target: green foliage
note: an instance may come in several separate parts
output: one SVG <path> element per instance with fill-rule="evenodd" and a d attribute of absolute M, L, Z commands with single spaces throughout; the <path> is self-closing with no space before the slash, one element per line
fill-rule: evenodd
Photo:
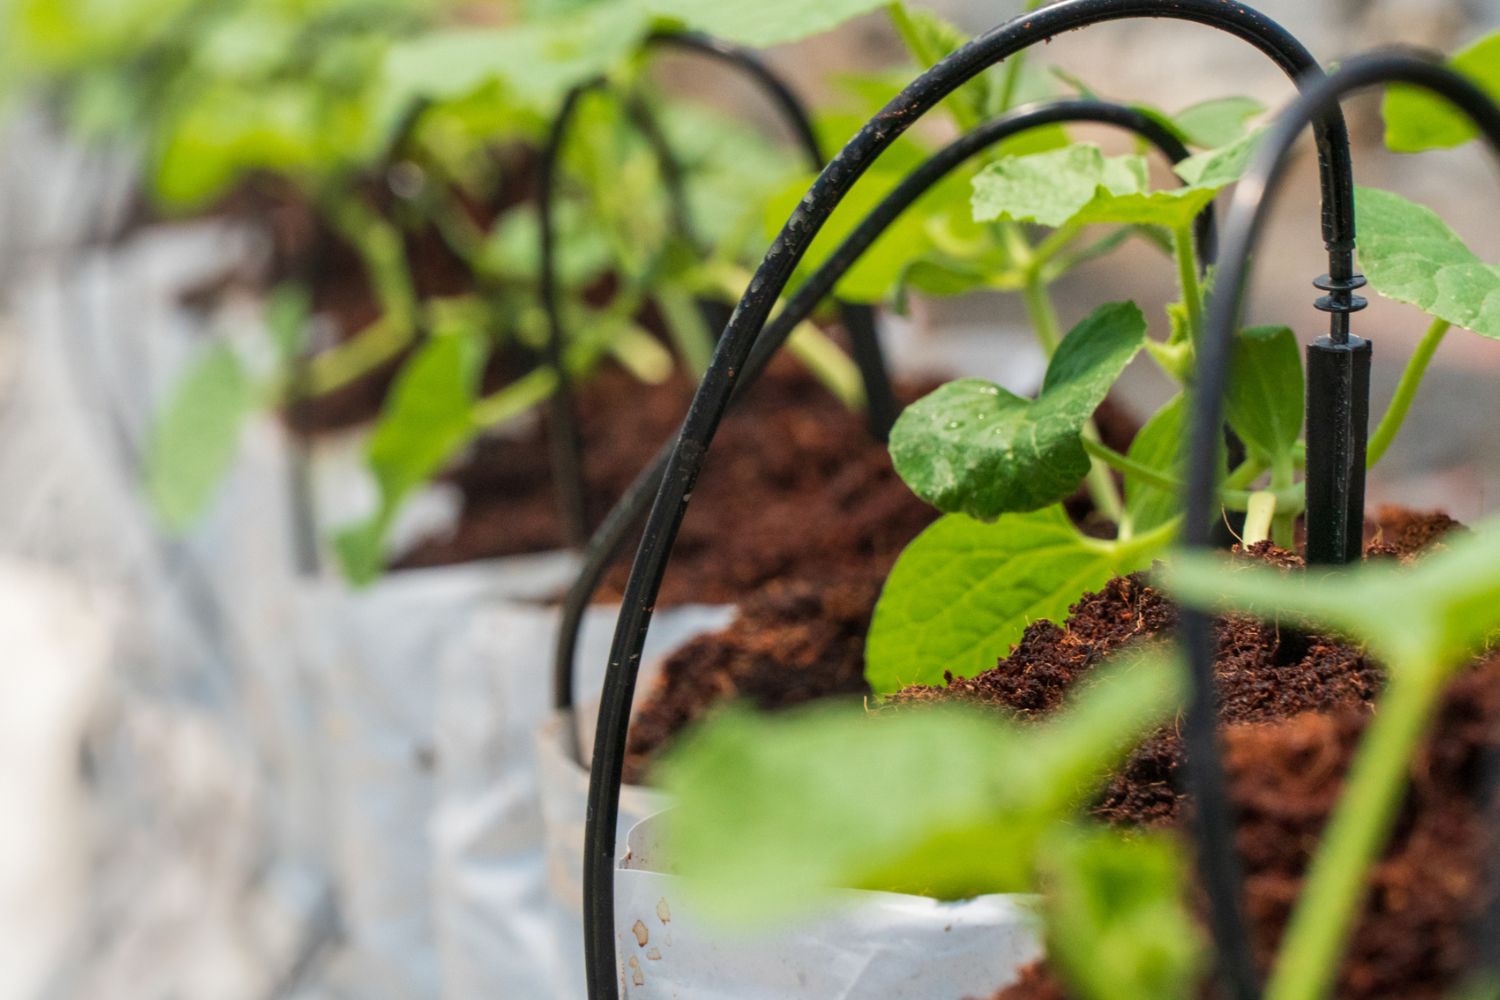
<path fill-rule="evenodd" d="M 1393 85 L 1386 92 L 1382 109 L 1385 125 L 1385 142 L 1392 151 L 1408 153 L 1459 146 L 1475 138 L 1478 133 L 1468 117 L 1456 110 L 1445 100 L 1424 90 L 1407 86 Z M 1494 99 L 1500 100 L 1500 31 L 1484 37 L 1454 55 L 1449 65 L 1468 76 Z"/>
<path fill-rule="evenodd" d="M 1179 393 L 1147 421 L 1137 433 L 1130 446 L 1127 456 L 1135 463 L 1177 478 L 1183 461 L 1184 426 L 1187 414 L 1187 397 Z M 1151 531 L 1172 521 L 1180 507 L 1179 490 L 1165 488 L 1128 471 L 1125 475 L 1125 525 L 1134 533 Z"/>
<path fill-rule="evenodd" d="M 1236 339 L 1231 380 L 1227 401 L 1227 416 L 1230 424 L 1253 456 L 1260 457 L 1269 465 L 1290 464 L 1302 434 L 1305 394 L 1301 348 L 1294 333 L 1287 327 L 1262 326 L 1242 330 Z"/>
<path fill-rule="evenodd" d="M 368 445 L 368 461 L 379 489 L 379 507 L 372 519 L 341 532 L 335 543 L 347 575 L 355 583 L 369 583 L 381 570 L 383 553 L 380 542 L 401 501 L 452 459 L 455 451 L 473 434 L 473 408 L 483 359 L 482 342 L 477 336 L 455 333 L 432 338 L 400 375 Z"/>
<path fill-rule="evenodd" d="M 887 0 L 821 0 L 815 4 L 801 0 L 761 0 L 753 3 L 742 0 L 646 0 L 643 6 L 668 22 L 701 31 L 717 37 L 754 46 L 766 46 L 790 42 L 829 30 L 851 18 L 882 7 Z"/>
<path fill-rule="evenodd" d="M 1233 96 L 1206 100 L 1187 107 L 1170 118 L 1186 143 L 1191 146 L 1209 150 L 1231 145 L 1246 136 L 1248 123 L 1265 111 L 1264 105 L 1250 97 Z"/>
<path fill-rule="evenodd" d="M 668 818 L 667 841 L 680 873 L 710 912 L 729 922 L 765 922 L 809 910 L 831 891 L 852 888 L 921 892 L 942 898 L 1027 890 L 1033 886 L 1037 854 L 1060 823 L 1070 817 L 1142 737 L 1170 716 L 1181 698 L 1181 676 L 1175 667 L 1153 659 L 1101 668 L 1065 710 L 1046 723 L 1024 726 L 1006 723 L 972 709 L 928 707 L 869 716 L 856 705 L 826 705 L 769 716 L 731 709 L 684 738 L 660 768 L 662 785 L 678 804 Z"/>
<path fill-rule="evenodd" d="M 1138 833 L 1124 838 L 1116 832 L 1087 828 L 1057 832 L 1046 846 L 1045 875 L 1049 962 L 1063 975 L 1075 995 L 1096 1000 L 1184 1000 L 1199 995 L 1199 975 L 1204 965 L 1204 945 L 1197 925 L 1186 906 L 1185 861 L 1176 842 L 1164 833 Z"/>
<path fill-rule="evenodd" d="M 1114 576 L 1147 567 L 1161 543 L 1121 544 L 1089 538 L 1077 531 L 1060 505 L 1031 513 L 1008 514 L 989 524 L 959 514 L 939 519 L 908 545 L 892 570 L 877 605 L 866 644 L 866 677 L 876 694 L 888 694 L 914 684 L 943 684 L 945 672 L 970 677 L 990 668 L 1020 638 L 1026 626 L 1039 619 L 1064 620 L 1072 603 L 1083 593 L 1101 586 Z"/>
<path fill-rule="evenodd" d="M 153 427 L 146 454 L 146 487 L 153 506 L 162 523 L 173 531 L 184 531 L 207 510 L 236 454 L 243 422 L 257 402 L 253 382 L 229 346 L 217 343 L 201 353 L 177 384 Z"/>
<path fill-rule="evenodd" d="M 1500 268 L 1480 260 L 1435 212 L 1393 193 L 1373 188 L 1358 188 L 1356 206 L 1359 262 L 1372 287 L 1385 297 L 1415 306 L 1430 315 L 1491 338 L 1500 338 Z"/>
<path fill-rule="evenodd" d="M 1084 427 L 1126 365 L 1140 351 L 1146 335 L 1146 320 L 1132 302 L 1103 305 L 1078 324 L 1064 339 L 1050 363 L 1040 395 L 1032 402 L 979 379 L 964 379 L 947 384 L 905 409 L 891 433 L 890 451 L 898 473 L 917 495 L 944 511 L 990 520 L 1005 512 L 1037 510 L 1071 495 L 1090 467 L 1082 441 Z"/>
<path fill-rule="evenodd" d="M 1187 183 L 1175 188 L 1151 191 L 1147 159 L 1141 155 L 1105 156 L 1098 147 L 1084 142 L 1048 152 L 1002 159 L 981 171 L 974 179 L 972 206 L 976 221 L 1007 219 L 1058 227 L 1070 224 L 1113 223 L 1178 227 L 1188 225 L 1222 188 L 1238 179 L 1261 136 L 1254 132 L 1221 149 L 1196 154 L 1178 164 L 1175 171 Z"/>

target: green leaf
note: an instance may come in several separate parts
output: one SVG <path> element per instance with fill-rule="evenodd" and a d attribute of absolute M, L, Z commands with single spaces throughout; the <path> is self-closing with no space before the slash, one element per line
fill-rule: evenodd
<path fill-rule="evenodd" d="M 1305 389 L 1300 346 L 1294 333 L 1287 327 L 1261 326 L 1242 330 L 1236 339 L 1231 380 L 1227 402 L 1227 415 L 1230 425 L 1252 452 L 1274 464 L 1279 461 L 1289 462 L 1300 440 L 1303 422 Z"/>
<path fill-rule="evenodd" d="M 1147 188 L 1147 165 L 1143 156 L 1105 157 L 1097 145 L 1077 143 L 1058 150 L 1002 159 L 986 167 L 973 180 L 972 210 L 975 220 L 982 222 L 1010 219 L 1057 227 L 1071 219 L 1101 193 L 1135 193 Z"/>
<path fill-rule="evenodd" d="M 921 892 L 941 898 L 1032 888 L 1036 852 L 1056 823 L 1070 816 L 1145 734 L 1169 717 L 1182 696 L 1181 671 L 1160 661 L 1133 661 L 1100 669 L 1065 710 L 1044 724 L 1011 725 L 983 712 L 951 706 L 869 715 L 856 704 L 824 705 L 762 716 L 734 707 L 685 737 L 660 768 L 663 786 L 678 804 L 666 819 L 666 841 L 675 865 L 702 907 L 722 920 L 750 923 L 805 913 L 836 889 L 863 888 Z"/>
<path fill-rule="evenodd" d="M 571 87 L 616 69 L 635 53 L 652 24 L 651 14 L 635 2 L 610 2 L 590 5 L 551 17 L 498 28 L 452 28 L 430 32 L 393 46 L 387 54 L 380 79 L 380 120 L 393 124 L 407 108 L 422 100 L 442 102 L 464 98 L 492 84 L 500 87 L 500 100 L 533 113 L 550 113 Z"/>
<path fill-rule="evenodd" d="M 152 429 L 146 455 L 146 487 L 154 509 L 164 525 L 174 532 L 186 531 L 206 510 L 232 465 L 244 420 L 253 409 L 257 398 L 252 382 L 230 347 L 215 343 L 194 360 L 176 386 Z"/>
<path fill-rule="evenodd" d="M 477 331 L 433 337 L 408 364 L 398 378 L 367 447 L 367 461 L 379 489 L 380 507 L 371 520 L 342 531 L 335 544 L 350 580 L 366 584 L 380 571 L 383 536 L 403 499 L 447 464 L 475 432 L 473 412 L 483 359 L 483 340 Z"/>
<path fill-rule="evenodd" d="M 1178 187 L 1151 191 L 1147 162 L 1141 155 L 1107 157 L 1093 144 L 1080 143 L 1046 153 L 1005 158 L 989 165 L 973 179 L 972 211 L 976 221 L 1011 219 L 1057 227 L 1065 224 L 1114 223 L 1182 227 L 1210 204 L 1219 190 L 1238 179 L 1261 136 L 1255 132 L 1224 148 L 1196 154 L 1175 167 L 1185 184 Z"/>
<path fill-rule="evenodd" d="M 927 231 L 928 221 L 965 202 L 965 179 L 958 174 L 934 186 L 896 219 L 837 283 L 834 294 L 847 301 L 876 303 L 891 293 L 913 260 L 935 249 Z M 883 164 L 865 173 L 822 227 L 799 266 L 798 275 L 806 276 L 821 266 L 870 213 L 908 175 L 906 171 Z M 768 235 L 778 235 L 789 217 L 796 213 L 813 177 L 805 174 L 790 181 L 766 202 L 765 222 Z"/>
<path fill-rule="evenodd" d="M 1393 85 L 1386 91 L 1382 108 L 1385 125 L 1385 143 L 1392 151 L 1408 153 L 1459 146 L 1478 136 L 1478 132 L 1471 121 L 1447 101 L 1424 90 L 1407 86 Z M 1468 76 L 1494 99 L 1500 102 L 1500 31 L 1480 39 L 1452 57 L 1448 65 Z"/>
<path fill-rule="evenodd" d="M 989 524 L 961 515 L 948 515 L 930 526 L 907 546 L 891 571 L 876 607 L 866 645 L 866 677 L 876 694 L 888 694 L 915 684 L 941 684 L 948 671 L 957 676 L 974 676 L 990 668 L 1019 640 L 1026 626 L 1040 619 L 1064 622 L 1071 604 L 1086 592 L 1100 587 L 1112 577 L 1146 567 L 1155 553 L 1088 538 L 1077 531 L 1059 505 L 1036 512 L 1006 515 Z"/>
<path fill-rule="evenodd" d="M 1239 180 L 1265 135 L 1265 129 L 1259 129 L 1248 133 L 1225 146 L 1194 154 L 1174 165 L 1174 172 L 1191 187 L 1219 189 Z"/>
<path fill-rule="evenodd" d="M 1416 306 L 1427 314 L 1491 338 L 1500 338 L 1500 269 L 1479 259 L 1437 214 L 1392 192 L 1369 188 L 1358 188 L 1356 206 L 1359 262 L 1372 287 L 1384 297 Z"/>
<path fill-rule="evenodd" d="M 1184 426 L 1187 410 L 1186 397 L 1179 393 L 1151 417 L 1134 437 L 1127 456 L 1136 462 L 1179 479 L 1183 456 Z M 1178 514 L 1182 499 L 1177 491 L 1164 489 L 1144 481 L 1138 476 L 1126 472 L 1124 485 L 1126 521 L 1134 533 L 1145 532 L 1165 524 Z"/>
<path fill-rule="evenodd" d="M 1264 105 L 1249 97 L 1234 96 L 1206 100 L 1193 105 L 1172 116 L 1172 120 L 1190 145 L 1206 149 L 1213 149 L 1231 144 L 1244 137 L 1248 122 L 1265 111 Z"/>
<path fill-rule="evenodd" d="M 1495 639 L 1500 626 L 1500 522 L 1492 518 L 1469 533 L 1450 534 L 1444 541 L 1448 548 L 1427 555 L 1410 568 L 1385 561 L 1336 571 L 1318 569 L 1292 574 L 1255 566 L 1228 565 L 1209 555 L 1183 554 L 1165 569 L 1165 583 L 1182 600 L 1213 609 L 1237 609 L 1265 617 L 1276 617 L 1346 634 L 1367 643 L 1392 670 L 1419 669 L 1435 663 L 1449 668 L 1463 662 Z"/>
<path fill-rule="evenodd" d="M 1049 960 L 1069 984 L 1071 994 L 1089 1000 L 1184 1000 L 1197 995 L 1204 954 L 1202 935 L 1186 904 L 1186 862 L 1174 838 L 1162 833 L 1137 833 L 1127 836 L 1113 830 L 1089 827 L 1056 831 L 1046 846 L 1044 859 Z"/>
<path fill-rule="evenodd" d="M 845 21 L 883 6 L 886 0 L 821 0 L 813 4 L 800 0 L 761 0 L 753 3 L 742 0 L 646 0 L 645 5 L 653 13 L 714 36 L 752 46 L 762 47 L 794 41 L 832 29 Z"/>
<path fill-rule="evenodd" d="M 1068 497 L 1088 471 L 1090 462 L 1081 439 L 1084 426 L 1145 340 L 1147 322 L 1133 302 L 1104 304 L 1083 320 L 1065 337 L 1051 361 L 1039 397 L 1033 402 L 978 378 L 951 382 L 906 408 L 891 432 L 890 450 L 897 472 L 918 496 L 947 513 L 962 512 L 979 519 L 992 519 L 1005 512 L 1036 510 Z"/>

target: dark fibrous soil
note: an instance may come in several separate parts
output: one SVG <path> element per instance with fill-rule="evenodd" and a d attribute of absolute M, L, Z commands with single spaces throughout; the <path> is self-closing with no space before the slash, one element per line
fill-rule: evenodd
<path fill-rule="evenodd" d="M 732 699 L 746 698 L 762 709 L 783 708 L 824 697 L 869 694 L 863 675 L 863 644 L 883 581 L 904 543 L 936 516 L 895 478 L 884 450 L 854 452 L 840 462 L 838 451 L 843 446 L 823 428 L 808 435 L 826 468 L 827 494 L 792 495 L 766 508 L 752 501 L 718 507 L 720 500 L 706 501 L 697 521 L 691 508 L 674 559 L 686 559 L 686 570 L 669 570 L 665 594 L 672 599 L 723 587 L 710 574 L 723 573 L 747 590 L 765 578 L 772 581 L 744 603 L 731 627 L 694 640 L 672 656 L 633 723 L 628 750 L 627 781 L 644 780 L 651 761 L 686 727 Z M 1097 413 L 1102 435 L 1111 446 L 1125 450 L 1137 427 L 1125 412 L 1108 401 Z M 715 516 L 716 507 L 754 527 L 729 545 L 716 535 L 727 520 Z M 735 565 L 710 564 L 702 570 L 692 565 L 695 555 L 709 556 L 722 551 Z M 809 410 L 781 412 L 782 425 L 794 429 L 802 424 L 797 412 L 811 412 L 811 401 L 801 402 Z M 1069 504 L 1076 517 L 1085 520 L 1093 510 L 1081 497 Z M 738 481 L 753 483 L 756 469 L 748 460 Z M 624 584 L 624 565 L 611 578 L 616 585 Z M 844 437 L 859 437 L 860 428 L 848 426 Z M 695 494 L 704 495 L 705 485 L 701 479 Z"/>
<path fill-rule="evenodd" d="M 1268 968 L 1302 884 L 1305 869 L 1333 807 L 1380 682 L 1380 673 L 1356 648 L 1321 636 L 1289 636 L 1232 618 L 1219 625 L 1219 683 L 1223 698 L 1225 763 L 1239 822 L 1237 842 L 1246 872 L 1246 901 L 1258 960 Z M 1413 785 L 1388 848 L 1369 880 L 1370 894 L 1335 990 L 1339 1000 L 1372 1000 L 1396 997 L 1433 1000 L 1449 994 L 1472 963 L 1475 925 L 1492 894 L 1482 875 L 1497 845 L 1481 810 L 1479 791 L 1484 763 L 1500 750 L 1500 657 L 1491 657 L 1461 676 L 1452 686 L 1425 749 L 1412 763 Z M 1044 714 L 1096 658 L 1090 648 L 1151 636 L 1170 615 L 1138 580 L 1117 580 L 1099 594 L 1086 597 L 1066 629 L 1036 626 L 996 671 L 951 685 L 956 695 L 1025 716 Z M 1181 753 L 1174 735 L 1164 732 L 1145 744 L 1103 795 L 1095 810 L 1102 819 L 1119 824 L 1181 824 L 1190 805 L 1181 796 Z M 1408 558 L 1458 526 L 1446 517 L 1385 508 L 1371 525 L 1372 556 Z M 1027 970 L 1019 982 L 997 994 L 996 1000 L 1063 1000 L 1068 992 L 1043 963 Z M 912 700 L 931 700 L 935 691 L 911 691 Z M 1042 668 L 1045 648 L 1053 648 L 1056 662 Z"/>
<path fill-rule="evenodd" d="M 854 567 L 883 573 L 909 540 L 936 517 L 895 475 L 885 448 L 867 432 L 863 415 L 849 410 L 792 359 L 777 360 L 722 423 L 694 492 L 659 598 L 661 605 L 732 602 L 771 580 L 833 577 Z M 564 542 L 547 455 L 544 423 L 515 440 L 490 440 L 455 476 L 465 498 L 462 516 L 454 534 L 430 540 L 402 557 L 399 567 L 437 565 L 560 547 Z M 601 518 L 661 446 L 675 434 L 690 402 L 693 386 L 683 377 L 657 387 L 644 387 L 623 373 L 607 373 L 589 385 L 578 403 L 591 516 Z M 605 582 L 601 599 L 618 598 L 627 577 L 632 543 Z M 899 394 L 909 401 L 931 386 L 902 386 Z"/>
<path fill-rule="evenodd" d="M 729 627 L 689 642 L 665 661 L 662 674 L 632 726 L 627 747 L 626 782 L 641 783 L 657 754 L 685 727 L 703 718 L 719 705 L 742 699 L 762 710 L 782 709 L 829 696 L 868 694 L 864 676 L 864 639 L 882 580 L 879 574 L 865 573 L 819 582 L 777 582 L 766 587 L 745 603 Z"/>

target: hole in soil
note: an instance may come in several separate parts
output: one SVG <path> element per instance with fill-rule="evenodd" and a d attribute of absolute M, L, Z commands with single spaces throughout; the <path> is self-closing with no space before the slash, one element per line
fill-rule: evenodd
<path fill-rule="evenodd" d="M 1273 664 L 1277 666 L 1289 666 L 1302 661 L 1308 654 L 1311 644 L 1311 638 L 1303 632 L 1283 626 L 1278 631 L 1277 646 L 1272 658 Z"/>

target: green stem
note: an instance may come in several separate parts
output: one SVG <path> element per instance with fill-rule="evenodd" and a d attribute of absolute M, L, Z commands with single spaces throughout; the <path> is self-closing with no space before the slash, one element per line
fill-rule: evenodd
<path fill-rule="evenodd" d="M 848 408 L 856 411 L 864 409 L 866 402 L 863 382 L 858 368 L 848 354 L 812 323 L 804 322 L 795 328 L 786 343 L 787 350 L 800 361 Z"/>
<path fill-rule="evenodd" d="M 1265 996 L 1267 1000 L 1320 1000 L 1328 995 L 1365 891 L 1366 874 L 1388 838 L 1406 786 L 1411 760 L 1443 689 L 1441 671 L 1429 664 L 1410 664 L 1398 671 L 1393 663 L 1390 684 L 1357 751 L 1343 795 L 1319 845 L 1300 901 L 1293 913 Z"/>
<path fill-rule="evenodd" d="M 1292 549 L 1295 545 L 1295 511 L 1281 509 L 1279 504 L 1272 525 L 1272 538 L 1277 546 L 1286 549 Z M 1295 480 L 1293 463 L 1290 454 L 1275 457 L 1272 467 L 1270 485 L 1273 491 L 1283 491 L 1293 487 Z"/>
<path fill-rule="evenodd" d="M 1083 440 L 1084 447 L 1091 457 L 1126 475 L 1136 477 L 1148 486 L 1179 494 L 1185 488 L 1180 480 L 1161 470 L 1148 466 L 1097 441 L 1085 436 Z M 1240 510 L 1245 509 L 1255 495 L 1266 491 L 1253 491 L 1242 488 L 1265 470 L 1248 462 L 1226 480 L 1220 497 L 1227 508 Z M 1277 508 L 1294 516 L 1304 508 L 1303 489 L 1299 484 L 1291 484 L 1285 488 L 1269 491 L 1276 498 Z"/>
<path fill-rule="evenodd" d="M 471 418 L 475 428 L 488 428 L 501 425 L 540 405 L 550 397 L 557 382 L 556 373 L 552 368 L 539 367 L 510 383 L 503 388 L 477 402 L 471 410 Z"/>
<path fill-rule="evenodd" d="M 1027 271 L 1022 291 L 1024 304 L 1035 333 L 1049 360 L 1055 352 L 1062 339 L 1061 327 L 1047 287 L 1036 269 L 1032 268 Z"/>
<path fill-rule="evenodd" d="M 1251 495 L 1248 502 L 1241 541 L 1246 546 L 1254 545 L 1266 539 L 1269 535 L 1277 509 L 1276 495 L 1268 491 L 1259 491 Z"/>
<path fill-rule="evenodd" d="M 1434 319 L 1404 370 L 1390 405 L 1369 441 L 1367 452 L 1367 467 L 1373 468 L 1381 459 L 1399 432 L 1430 363 L 1451 325 L 1447 320 Z"/>
<path fill-rule="evenodd" d="M 1203 295 L 1198 272 L 1198 263 L 1196 255 L 1196 242 L 1191 224 L 1174 228 L 1173 243 L 1174 255 L 1177 265 L 1179 285 L 1188 318 L 1188 340 L 1197 345 L 1204 323 L 1203 310 Z"/>
<path fill-rule="evenodd" d="M 1013 108 L 1021 74 L 1024 67 L 1025 50 L 1011 56 L 1004 64 L 998 111 L 1003 114 Z M 1022 12 L 1030 12 L 1036 10 L 1044 0 L 1028 0 Z"/>

